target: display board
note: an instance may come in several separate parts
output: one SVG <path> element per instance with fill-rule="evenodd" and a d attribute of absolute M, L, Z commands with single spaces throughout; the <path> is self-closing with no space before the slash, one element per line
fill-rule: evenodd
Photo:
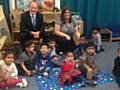
<path fill-rule="evenodd" d="M 39 10 L 46 11 L 52 11 L 54 7 L 54 0 L 35 0 L 37 1 L 39 6 Z M 29 2 L 33 0 L 16 0 L 16 7 L 17 9 L 21 9 L 25 11 L 28 9 Z"/>

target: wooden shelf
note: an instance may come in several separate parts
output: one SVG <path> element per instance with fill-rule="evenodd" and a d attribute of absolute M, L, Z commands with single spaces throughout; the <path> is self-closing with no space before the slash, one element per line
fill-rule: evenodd
<path fill-rule="evenodd" d="M 2 49 L 3 50 L 5 48 L 7 48 L 6 45 L 10 45 L 9 46 L 13 44 L 11 37 L 11 36 L 8 26 L 5 16 L 4 17 L 3 7 L 4 6 L 0 5 L 0 27 L 3 31 L 2 32 L 4 33 L 1 33 L 0 42 L 0 54 Z"/>
<path fill-rule="evenodd" d="M 2 50 L 4 44 L 7 38 L 7 34 L 6 36 L 2 36 L 0 39 L 0 50 Z"/>
<path fill-rule="evenodd" d="M 4 17 L 5 16 L 0 17 L 0 21 L 1 21 L 5 18 Z"/>

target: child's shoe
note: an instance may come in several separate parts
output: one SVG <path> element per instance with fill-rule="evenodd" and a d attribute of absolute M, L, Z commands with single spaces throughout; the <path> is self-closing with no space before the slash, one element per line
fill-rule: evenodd
<path fill-rule="evenodd" d="M 21 83 L 17 83 L 16 86 L 18 87 L 23 88 L 23 86 L 22 81 Z"/>
<path fill-rule="evenodd" d="M 27 87 L 28 83 L 26 79 L 24 77 L 22 80 L 23 87 Z"/>
<path fill-rule="evenodd" d="M 86 80 L 85 83 L 86 86 L 95 87 L 96 85 L 97 84 L 93 81 L 95 80 Z"/>
<path fill-rule="evenodd" d="M 27 87 L 28 83 L 26 80 L 26 79 L 23 78 L 21 83 L 17 83 L 16 86 L 21 88 L 26 87 Z"/>
<path fill-rule="evenodd" d="M 104 52 L 104 49 L 102 48 L 99 49 L 101 50 L 99 51 Z"/>
<path fill-rule="evenodd" d="M 96 49 L 96 53 L 99 54 L 101 52 L 97 50 Z"/>

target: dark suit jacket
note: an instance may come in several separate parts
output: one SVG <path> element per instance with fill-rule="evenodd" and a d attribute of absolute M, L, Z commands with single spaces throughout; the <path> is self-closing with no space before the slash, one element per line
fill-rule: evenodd
<path fill-rule="evenodd" d="M 20 31 L 21 39 L 27 39 L 27 40 L 32 38 L 32 34 L 31 36 L 30 31 L 40 31 L 40 34 L 44 34 L 45 32 L 45 27 L 43 19 L 43 15 L 41 13 L 37 12 L 36 15 L 36 25 L 37 26 L 33 27 L 31 17 L 29 11 L 27 11 L 21 15 L 20 27 Z"/>

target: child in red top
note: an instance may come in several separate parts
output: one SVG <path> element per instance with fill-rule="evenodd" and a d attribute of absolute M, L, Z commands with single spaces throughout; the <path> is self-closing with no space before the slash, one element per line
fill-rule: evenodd
<path fill-rule="evenodd" d="M 76 69 L 76 61 L 74 60 L 74 56 L 72 52 L 67 52 L 64 62 L 62 64 L 61 73 L 60 71 L 59 81 L 58 79 L 59 84 L 63 84 L 65 82 L 69 82 L 70 84 L 73 80 L 73 78 L 76 78 L 74 77 L 78 78 L 80 74 L 80 71 Z"/>

